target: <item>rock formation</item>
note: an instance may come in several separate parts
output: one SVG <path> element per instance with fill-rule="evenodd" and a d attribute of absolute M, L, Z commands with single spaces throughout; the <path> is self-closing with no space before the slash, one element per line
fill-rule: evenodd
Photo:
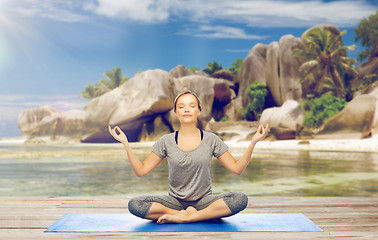
<path fill-rule="evenodd" d="M 215 79 L 214 90 L 214 100 L 212 108 L 212 117 L 217 121 L 221 120 L 222 118 L 226 116 L 225 111 L 225 106 L 231 103 L 232 100 L 236 98 L 236 95 L 233 89 L 233 83 L 229 81 L 225 80 Z"/>
<path fill-rule="evenodd" d="M 110 142 L 115 141 L 108 131 L 108 125 L 113 126 L 118 126 L 125 131 L 130 141 L 138 141 L 144 124 L 154 118 L 158 115 L 166 112 L 172 109 L 174 92 L 173 86 L 173 79 L 172 75 L 165 71 L 159 70 L 149 70 L 138 74 L 117 88 L 99 97 L 92 100 L 87 106 L 86 126 L 92 128 L 96 128 L 95 132 L 82 140 L 85 142 Z"/>
<path fill-rule="evenodd" d="M 371 131 L 372 135 L 377 135 L 378 133 L 378 82 L 374 82 L 376 83 L 371 84 L 368 89 L 365 90 L 364 94 L 371 95 L 369 96 L 374 96 L 377 98 L 377 102 L 375 104 L 375 111 L 373 123 L 372 129 Z"/>
<path fill-rule="evenodd" d="M 192 74 L 186 67 L 182 65 L 178 65 L 169 72 L 174 78 L 179 78 L 187 76 L 192 75 Z"/>
<path fill-rule="evenodd" d="M 113 138 L 108 132 L 108 126 L 118 126 L 125 131 L 130 141 L 138 141 L 142 140 L 153 141 L 164 134 L 179 129 L 179 123 L 173 111 L 173 101 L 178 94 L 186 90 L 191 90 L 199 96 L 202 107 L 202 111 L 198 119 L 198 126 L 205 129 L 209 121 L 218 121 L 225 117 L 232 121 L 242 120 L 242 114 L 240 109 L 245 109 L 248 103 L 247 90 L 252 83 L 257 81 L 267 86 L 268 94 L 260 121 L 264 124 L 269 123 L 273 134 L 278 139 L 292 139 L 298 135 L 298 130 L 302 129 L 303 111 L 298 102 L 310 91 L 310 86 L 300 83 L 300 76 L 299 69 L 302 63 L 299 59 L 293 57 L 293 48 L 305 48 L 302 39 L 289 35 L 285 35 L 278 41 L 267 45 L 259 43 L 253 47 L 246 58 L 240 71 L 236 76 L 228 70 L 221 70 L 209 76 L 201 72 L 191 73 L 185 66 L 179 65 L 172 69 L 169 73 L 159 69 L 146 71 L 138 74 L 117 88 L 97 98 L 91 100 L 87 107 L 85 112 L 75 110 L 62 113 L 52 107 L 44 107 L 26 110 L 21 113 L 18 120 L 18 124 L 23 134 L 31 137 L 36 136 L 70 136 L 76 138 L 82 138 L 82 142 L 115 142 Z M 357 94 L 344 110 L 326 122 L 317 136 L 345 132 L 363 137 L 378 133 L 378 89 L 377 84 L 373 84 L 367 89 Z M 369 61 L 357 67 L 359 78 L 353 81 L 359 81 L 365 76 L 372 74 L 378 74 L 378 49 L 373 52 Z M 340 32 L 334 25 L 324 25 L 327 29 L 336 34 Z M 282 106 L 272 108 L 270 106 Z"/>
<path fill-rule="evenodd" d="M 300 38 L 296 38 L 291 35 L 286 35 L 281 38 L 279 42 L 273 42 L 268 45 L 258 44 L 254 46 L 245 60 L 237 78 L 239 82 L 239 97 L 241 97 L 243 106 L 246 107 L 248 102 L 247 93 L 247 89 L 253 82 L 257 81 L 266 85 L 270 93 L 267 98 L 271 97 L 274 99 L 267 99 L 267 101 L 272 102 L 277 106 L 281 106 L 285 101 L 290 99 L 299 101 L 302 96 L 302 87 L 300 83 L 300 75 L 298 70 L 302 63 L 300 60 L 293 56 L 292 51 L 296 48 L 305 48 Z"/>
<path fill-rule="evenodd" d="M 279 54 L 279 58 L 280 94 L 280 98 L 275 98 L 277 105 L 282 105 L 285 101 L 293 99 L 294 100 L 300 101 L 302 96 L 302 90 L 300 82 L 300 76 L 298 70 L 302 63 L 299 59 L 293 56 L 293 50 L 297 48 L 304 48 L 302 40 L 291 35 L 286 35 L 281 38 L 279 42 L 280 49 Z M 273 89 L 276 86 L 273 84 L 269 84 L 267 78 L 267 85 L 269 89 Z M 269 71 L 268 67 L 265 71 Z"/>
<path fill-rule="evenodd" d="M 329 119 L 322 125 L 321 130 L 317 134 L 318 139 L 322 137 L 328 138 L 332 138 L 331 135 L 338 137 L 350 137 L 354 138 L 356 137 L 365 138 L 371 136 L 373 127 L 377 100 L 377 97 L 370 95 L 360 95 L 355 98 L 350 102 L 347 105 L 343 110 L 336 115 Z"/>
<path fill-rule="evenodd" d="M 264 125 L 268 124 L 275 138 L 279 140 L 286 139 L 294 139 L 297 131 L 297 129 L 301 128 L 303 121 L 304 111 L 297 101 L 293 100 L 287 100 L 281 107 L 277 107 L 269 108 L 264 110 L 260 119 L 260 123 Z"/>
<path fill-rule="evenodd" d="M 378 75 L 378 45 L 377 45 L 372 52 L 370 57 L 369 60 L 356 67 L 356 71 L 358 72 L 358 76 L 352 81 L 352 85 L 354 85 L 361 81 L 364 77 L 374 75 L 372 74 Z"/>
<path fill-rule="evenodd" d="M 248 104 L 247 89 L 253 82 L 257 81 L 261 83 L 266 84 L 266 75 L 265 77 L 266 69 L 266 57 L 267 45 L 259 43 L 253 47 L 244 61 L 242 67 L 237 76 L 235 83 L 239 84 L 238 98 L 241 98 L 242 103 L 245 108 Z"/>
<path fill-rule="evenodd" d="M 268 97 L 267 101 L 272 101 L 277 106 L 281 106 L 285 101 L 290 99 L 300 101 L 303 96 L 310 92 L 311 86 L 300 83 L 301 75 L 299 69 L 303 62 L 303 61 L 293 56 L 293 51 L 295 48 L 304 49 L 304 45 L 301 38 L 297 38 L 291 35 L 286 35 L 281 38 L 279 42 L 273 42 L 267 46 L 263 44 L 256 44 L 249 53 L 242 66 L 241 70 L 237 76 L 236 80 L 239 84 L 239 89 L 238 98 L 242 99 L 243 107 L 246 107 L 248 102 L 247 91 L 248 86 L 257 81 L 266 85 L 271 95 Z M 332 33 L 336 35 L 340 33 L 339 29 L 335 26 L 331 25 L 318 25 L 317 27 L 324 27 Z M 310 30 L 313 28 L 311 28 L 302 34 L 302 38 Z M 340 39 L 340 45 L 343 45 L 342 39 Z M 274 99 L 269 99 L 270 96 Z"/>
<path fill-rule="evenodd" d="M 228 70 L 224 69 L 223 69 L 221 70 L 220 70 L 212 74 L 211 77 L 214 78 L 222 79 L 231 81 L 232 83 L 235 77 L 235 74 L 232 72 Z"/>
<path fill-rule="evenodd" d="M 91 130 L 85 127 L 85 118 L 86 112 L 79 110 L 72 110 L 62 113 L 56 109 L 48 106 L 44 106 L 42 107 L 25 110 L 20 113 L 18 120 L 18 124 L 19 128 L 26 137 L 33 138 L 44 137 L 46 136 L 54 138 L 61 137 L 68 137 L 74 139 L 79 139 Z"/>
<path fill-rule="evenodd" d="M 22 133 L 27 136 L 37 136 L 52 135 L 55 131 L 55 127 L 56 123 L 55 119 L 60 116 L 60 112 L 56 109 L 48 106 L 44 106 L 38 108 L 23 110 L 20 114 L 18 118 L 18 126 Z"/>
<path fill-rule="evenodd" d="M 179 123 L 173 111 L 173 102 L 175 97 L 183 91 L 190 90 L 198 95 L 201 102 L 202 110 L 198 120 L 198 126 L 204 128 L 211 119 L 214 101 L 216 101 L 223 106 L 228 104 L 235 95 L 229 86 L 231 82 L 199 75 L 192 75 L 178 78 L 174 78 L 170 73 L 158 69 L 144 72 L 137 75 L 119 87 L 91 101 L 87 107 L 86 126 L 92 129 L 97 129 L 83 140 L 85 142 L 112 142 L 115 140 L 109 135 L 107 126 L 118 126 L 125 132 L 128 137 L 129 141 L 152 140 L 156 138 L 156 136 L 171 132 L 179 128 Z"/>

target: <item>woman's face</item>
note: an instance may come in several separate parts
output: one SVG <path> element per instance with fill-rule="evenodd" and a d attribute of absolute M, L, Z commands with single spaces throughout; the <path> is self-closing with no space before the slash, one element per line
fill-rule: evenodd
<path fill-rule="evenodd" d="M 185 123 L 196 122 L 197 118 L 200 113 L 200 111 L 198 107 L 198 103 L 196 97 L 191 94 L 185 94 L 180 97 L 177 101 L 176 108 L 176 114 L 180 122 Z"/>

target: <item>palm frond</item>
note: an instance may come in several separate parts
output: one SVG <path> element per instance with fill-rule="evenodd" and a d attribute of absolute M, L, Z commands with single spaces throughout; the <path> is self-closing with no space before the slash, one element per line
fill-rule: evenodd
<path fill-rule="evenodd" d="M 301 49 L 297 48 L 293 50 L 293 56 L 304 59 L 305 60 L 312 60 L 316 59 L 316 54 L 313 53 L 306 50 Z"/>
<path fill-rule="evenodd" d="M 330 79 L 332 78 L 327 77 L 324 85 L 323 86 L 323 91 L 327 92 L 327 93 L 331 92 L 335 94 L 336 94 L 336 86 L 332 80 Z"/>
<path fill-rule="evenodd" d="M 341 57 L 339 58 L 343 61 L 340 61 L 346 64 L 351 67 L 352 65 L 357 63 L 357 61 L 352 58 L 346 57 Z"/>
<path fill-rule="evenodd" d="M 315 68 L 319 66 L 319 62 L 316 60 L 312 60 L 308 61 L 302 64 L 299 69 L 300 72 L 312 72 Z"/>
<path fill-rule="evenodd" d="M 113 86 L 111 82 L 109 81 L 104 80 L 106 79 L 101 78 L 100 81 L 100 85 L 104 87 L 106 90 L 107 91 L 109 91 L 113 89 Z"/>

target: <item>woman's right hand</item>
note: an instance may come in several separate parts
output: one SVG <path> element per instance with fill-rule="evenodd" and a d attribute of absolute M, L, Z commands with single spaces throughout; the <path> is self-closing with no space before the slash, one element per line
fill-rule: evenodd
<path fill-rule="evenodd" d="M 109 126 L 108 126 L 110 134 L 117 140 L 122 143 L 124 144 L 129 142 L 128 141 L 128 140 L 126 136 L 122 130 L 117 126 L 113 129 Z"/>

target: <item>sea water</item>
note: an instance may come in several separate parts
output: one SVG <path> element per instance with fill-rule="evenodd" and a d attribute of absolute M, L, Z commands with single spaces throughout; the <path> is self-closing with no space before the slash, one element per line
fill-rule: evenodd
<path fill-rule="evenodd" d="M 168 190 L 168 165 L 165 159 L 154 171 L 140 179 L 134 174 L 122 145 L 118 144 L 88 144 L 66 145 L 40 145 L 0 143 L 0 197 L 51 196 L 135 196 L 143 194 L 166 194 Z M 256 148 L 254 152 L 250 163 L 242 175 L 238 176 L 230 172 L 215 159 L 213 159 L 211 173 L 214 194 L 229 191 L 241 191 L 250 196 L 378 196 L 378 153 L 354 152 L 307 151 L 260 149 Z M 138 158 L 142 160 L 150 153 L 152 143 L 136 143 L 131 145 Z M 245 148 L 231 147 L 230 152 L 237 160 L 243 155 Z"/>

